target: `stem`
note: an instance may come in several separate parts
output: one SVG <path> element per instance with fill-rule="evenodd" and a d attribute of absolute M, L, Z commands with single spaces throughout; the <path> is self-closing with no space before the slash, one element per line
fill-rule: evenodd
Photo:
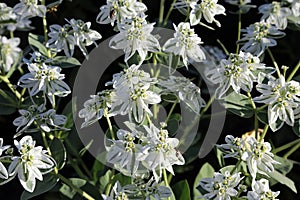
<path fill-rule="evenodd" d="M 241 28 L 241 11 L 239 11 L 238 18 L 238 32 L 237 41 L 239 41 L 241 36 L 241 30 L 240 32 Z M 237 55 L 239 52 L 239 48 L 240 46 L 238 42 L 237 45 L 236 51 Z"/>
<path fill-rule="evenodd" d="M 252 107 L 254 111 L 254 123 L 255 135 L 257 139 L 259 138 L 258 135 L 258 124 L 257 109 L 255 103 L 253 100 L 253 99 L 250 92 L 247 92 L 247 94 L 250 100 Z"/>
<path fill-rule="evenodd" d="M 104 115 L 107 121 L 109 128 L 110 133 L 113 140 L 115 140 L 115 138 L 112 126 L 110 119 L 108 116 L 108 110 L 106 107 L 104 110 Z"/>
<path fill-rule="evenodd" d="M 53 156 L 52 155 L 48 142 L 46 138 L 46 135 L 44 131 L 41 131 L 41 135 L 42 135 L 43 142 L 47 151 L 49 155 L 49 156 Z M 57 166 L 55 166 L 54 171 L 55 174 L 58 174 L 58 170 Z"/>
<path fill-rule="evenodd" d="M 259 139 L 259 142 L 263 142 L 262 141 L 266 135 L 267 131 L 269 127 L 269 125 L 265 125 L 264 129 Z"/>
<path fill-rule="evenodd" d="M 163 176 L 164 182 L 166 187 L 171 187 L 169 185 L 168 178 L 165 168 L 161 171 L 163 172 Z M 166 199 L 171 200 L 171 198 L 169 197 Z"/>
<path fill-rule="evenodd" d="M 46 14 L 45 12 L 45 16 L 42 17 L 43 28 L 44 34 L 44 38 L 46 44 L 48 41 L 48 32 L 47 23 Z M 47 53 L 49 58 L 51 58 L 51 53 L 49 49 L 47 49 Z M 45 6 L 45 0 L 41 0 L 41 4 Z"/>
<path fill-rule="evenodd" d="M 171 13 L 174 7 L 174 2 L 175 4 L 176 0 L 173 0 L 172 4 L 171 4 L 166 16 L 163 23 L 163 27 L 166 26 Z"/>
<path fill-rule="evenodd" d="M 215 99 L 215 95 L 213 95 L 209 100 L 206 105 L 201 112 L 200 115 L 201 116 L 206 112 Z"/>
<path fill-rule="evenodd" d="M 82 171 L 78 165 L 76 161 L 74 161 L 71 157 L 71 155 L 68 155 L 68 157 L 70 157 L 69 161 L 71 165 L 76 172 L 80 178 L 85 179 L 87 179 L 87 177 Z"/>
<path fill-rule="evenodd" d="M 296 140 L 288 143 L 284 145 L 274 149 L 274 150 L 271 152 L 275 154 L 282 151 L 287 149 L 299 143 L 300 143 L 300 138 Z"/>
<path fill-rule="evenodd" d="M 14 38 L 14 32 L 12 31 L 10 31 L 10 38 Z"/>
<path fill-rule="evenodd" d="M 235 166 L 230 172 L 231 176 L 232 174 L 239 166 L 242 161 L 243 160 L 239 160 Z"/>
<path fill-rule="evenodd" d="M 230 54 L 229 52 L 224 45 L 218 38 L 217 41 L 220 45 L 227 56 Z"/>
<path fill-rule="evenodd" d="M 76 186 L 68 179 L 64 177 L 64 176 L 60 174 L 56 174 L 59 179 L 61 180 L 70 187 L 83 197 L 88 200 L 95 200 L 94 198 L 87 193 Z"/>
<path fill-rule="evenodd" d="M 107 197 L 109 194 L 112 186 L 112 182 L 114 178 L 115 171 L 113 168 L 112 173 L 112 175 L 108 184 L 106 187 L 105 194 Z"/>
<path fill-rule="evenodd" d="M 286 154 L 282 157 L 286 159 L 299 148 L 300 148 L 300 142 L 297 144 L 286 153 Z"/>
<path fill-rule="evenodd" d="M 171 107 L 167 117 L 165 121 L 166 125 L 168 121 L 176 106 L 178 102 L 178 100 L 177 100 L 173 103 L 172 107 Z"/>
<path fill-rule="evenodd" d="M 165 0 L 161 0 L 160 3 L 159 19 L 158 25 L 161 26 L 163 22 L 164 10 L 164 8 Z"/>
<path fill-rule="evenodd" d="M 299 61 L 289 76 L 286 81 L 288 82 L 288 81 L 292 80 L 293 76 L 295 75 L 298 70 L 300 66 L 300 61 Z"/>
<path fill-rule="evenodd" d="M 6 83 L 10 90 L 15 94 L 18 99 L 22 99 L 23 102 L 22 96 L 15 88 L 10 82 L 8 78 L 5 76 L 0 76 L 0 80 L 1 80 L 5 83 Z"/>
<path fill-rule="evenodd" d="M 275 66 L 278 76 L 279 78 L 281 75 L 280 70 L 276 61 L 275 60 L 273 55 L 269 48 L 267 48 L 268 53 L 272 61 L 274 66 Z"/>

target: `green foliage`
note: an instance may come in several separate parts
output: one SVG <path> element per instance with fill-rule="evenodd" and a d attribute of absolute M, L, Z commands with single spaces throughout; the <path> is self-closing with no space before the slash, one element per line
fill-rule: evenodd
<path fill-rule="evenodd" d="M 199 185 L 201 179 L 206 178 L 212 178 L 214 175 L 215 170 L 214 169 L 209 163 L 204 163 L 206 164 L 203 164 L 195 179 L 193 186 L 193 188 L 194 200 L 199 199 L 199 197 L 203 195 L 202 190 L 202 189 Z"/>
<path fill-rule="evenodd" d="M 63 143 L 57 138 L 54 138 L 51 142 L 49 146 L 51 151 L 51 156 L 53 157 L 57 164 L 57 167 L 59 170 L 63 168 L 66 162 L 67 155 L 66 150 Z"/>
<path fill-rule="evenodd" d="M 187 181 L 188 180 L 183 180 L 178 182 L 172 186 L 172 189 L 176 198 L 176 200 L 189 200 L 191 199 L 190 194 L 190 190 L 189 185 Z"/>
<path fill-rule="evenodd" d="M 0 115 L 8 115 L 12 114 L 17 111 L 17 109 L 19 106 L 19 102 L 15 95 L 8 91 L 7 91 L 0 89 Z"/>
<path fill-rule="evenodd" d="M 252 109 L 250 98 L 242 94 L 234 93 L 236 92 L 231 92 L 230 94 L 226 96 L 224 100 L 225 100 L 224 105 L 226 109 L 227 110 L 241 117 L 248 118 L 252 117 L 254 113 L 253 108 Z"/>

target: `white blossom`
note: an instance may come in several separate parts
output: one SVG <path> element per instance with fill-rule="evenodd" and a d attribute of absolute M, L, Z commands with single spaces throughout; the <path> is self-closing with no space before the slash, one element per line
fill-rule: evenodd
<path fill-rule="evenodd" d="M 259 180 L 254 182 L 252 185 L 252 191 L 248 191 L 247 196 L 248 200 L 256 200 L 260 199 L 269 200 L 280 200 L 277 198 L 280 193 L 279 191 L 275 192 L 271 191 L 269 185 L 269 181 L 266 179 L 263 178 Z"/>
<path fill-rule="evenodd" d="M 20 3 L 16 4 L 13 9 L 15 10 L 13 11 L 24 18 L 29 17 L 36 17 L 34 16 L 44 17 L 46 14 L 46 6 L 42 5 L 38 5 L 38 0 L 20 0 Z"/>
<path fill-rule="evenodd" d="M 156 52 L 160 51 L 160 46 L 158 41 L 156 37 L 150 33 L 154 30 L 154 23 L 150 24 L 146 22 L 144 17 L 137 16 L 128 22 L 129 23 L 118 25 L 120 33 L 114 36 L 110 41 L 109 46 L 114 49 L 122 49 L 125 53 L 125 63 L 137 52 L 140 58 L 139 63 L 140 65 L 144 61 L 147 55 L 147 52 Z"/>
<path fill-rule="evenodd" d="M 242 157 L 241 157 L 243 161 L 247 162 L 247 166 L 252 177 L 254 181 L 255 180 L 257 173 L 265 175 L 269 172 L 273 172 L 274 170 L 274 164 L 281 164 L 273 159 L 274 156 L 272 152 L 271 154 L 271 147 L 270 143 L 262 141 L 258 141 L 253 137 L 248 137 L 246 138 L 247 146 L 247 151 L 243 153 Z"/>
<path fill-rule="evenodd" d="M 223 175 L 223 173 L 215 172 L 213 178 L 204 178 L 200 180 L 200 186 L 205 190 L 208 192 L 199 198 L 209 199 L 226 200 L 230 200 L 230 199 L 238 194 L 238 192 L 236 189 L 240 182 L 240 181 L 244 178 L 240 177 L 240 173 L 241 172 L 232 174 L 228 171 L 225 171 Z"/>
<path fill-rule="evenodd" d="M 152 112 L 148 107 L 149 104 L 158 104 L 161 100 L 160 96 L 152 90 L 151 86 L 157 82 L 156 78 L 151 78 L 149 73 L 142 70 L 138 70 L 138 65 L 133 65 L 127 69 L 123 72 L 114 75 L 113 82 L 112 80 L 114 90 L 111 94 L 111 113 L 124 115 L 128 114 L 131 121 L 133 115 L 133 117 L 136 122 L 141 123 L 145 119 L 146 115 L 152 116 Z"/>
<path fill-rule="evenodd" d="M 291 15 L 291 11 L 289 8 L 281 6 L 280 2 L 274 1 L 272 3 L 266 4 L 261 5 L 258 9 L 259 9 L 259 13 L 263 14 L 263 17 L 262 15 L 261 20 L 266 20 L 266 22 L 274 25 L 279 29 L 284 29 L 287 27 L 288 21 L 287 17 Z"/>
<path fill-rule="evenodd" d="M 148 154 L 142 161 L 145 167 L 153 172 L 156 181 L 158 181 L 162 175 L 162 170 L 165 169 L 174 175 L 173 165 L 184 165 L 185 161 L 182 155 L 176 148 L 179 144 L 179 140 L 176 138 L 169 138 L 167 129 L 159 129 L 152 124 L 151 123 L 149 127 L 144 125 L 144 127 L 147 133 L 148 140 L 148 144 L 143 148 L 148 150 Z"/>
<path fill-rule="evenodd" d="M 225 9 L 222 5 L 218 4 L 218 0 L 200 0 L 202 1 L 198 4 L 197 2 L 192 2 L 191 1 L 190 6 L 192 9 L 189 16 L 190 18 L 190 22 L 192 26 L 199 24 L 202 17 L 209 23 L 216 23 L 216 24 L 219 28 L 221 25 L 219 21 L 215 19 L 215 16 L 221 14 L 226 15 L 225 13 Z"/>
<path fill-rule="evenodd" d="M 9 39 L 4 36 L 0 37 L 0 65 L 1 69 L 5 72 L 8 72 L 14 64 L 15 64 L 20 60 L 21 52 L 22 52 L 20 48 L 18 46 L 20 43 L 20 39 L 18 38 L 11 38 Z"/>
<path fill-rule="evenodd" d="M 184 77 L 169 76 L 168 79 L 164 80 L 160 80 L 159 83 L 164 88 L 164 92 L 176 94 L 180 100 L 188 106 L 193 111 L 198 114 L 200 113 L 200 109 L 205 106 L 205 102 L 201 97 L 201 95 L 200 88 L 188 79 Z"/>
<path fill-rule="evenodd" d="M 64 74 L 59 73 L 63 70 L 59 67 L 55 66 L 49 66 L 44 63 L 40 64 L 33 63 L 29 64 L 28 63 L 28 68 L 29 72 L 21 77 L 19 81 L 19 85 L 24 88 L 28 88 L 30 92 L 30 95 L 33 96 L 42 91 L 44 95 L 47 96 L 52 105 L 54 105 L 54 96 L 63 97 L 64 97 L 71 93 L 71 91 L 69 87 L 63 80 L 65 78 Z"/>
<path fill-rule="evenodd" d="M 141 13 L 146 12 L 147 8 L 145 4 L 136 0 L 107 0 L 107 4 L 102 6 L 101 5 L 100 12 L 96 19 L 97 22 L 101 24 L 106 24 L 110 23 L 113 26 L 116 20 L 118 24 L 122 24 L 125 20 L 131 19 Z"/>
<path fill-rule="evenodd" d="M 205 55 L 203 51 L 200 47 L 199 45 L 203 43 L 200 37 L 195 33 L 194 29 L 190 28 L 190 24 L 188 23 L 180 22 L 177 27 L 174 23 L 173 25 L 176 32 L 174 34 L 174 38 L 172 38 L 167 41 L 166 42 L 163 47 L 163 51 L 170 53 L 172 53 L 181 57 L 186 68 L 191 61 L 200 62 L 206 59 Z"/>
<path fill-rule="evenodd" d="M 271 130 L 275 131 L 281 128 L 285 121 L 288 125 L 293 126 L 295 121 L 294 116 L 294 111 L 298 106 L 300 102 L 299 95 L 300 97 L 300 85 L 298 81 L 293 81 L 286 82 L 284 77 L 282 75 L 277 79 L 272 76 L 267 76 L 267 83 L 263 82 L 263 78 L 262 79 L 256 87 L 259 92 L 262 93 L 260 96 L 254 98 L 254 101 L 260 103 L 264 103 L 268 105 L 268 120 Z M 265 75 L 261 73 L 261 77 L 265 77 Z"/>
<path fill-rule="evenodd" d="M 55 160 L 50 156 L 46 154 L 47 150 L 43 150 L 43 146 L 35 146 L 36 142 L 32 138 L 31 136 L 24 136 L 20 141 L 14 140 L 14 145 L 19 149 L 20 156 L 16 156 L 12 157 L 12 162 L 8 169 L 9 175 L 12 176 L 18 175 L 18 178 L 24 189 L 30 192 L 34 191 L 36 184 L 36 179 L 43 181 L 43 175 L 48 173 L 53 170 L 56 164 Z"/>
<path fill-rule="evenodd" d="M 264 52 L 266 48 L 270 47 L 275 46 L 277 45 L 276 38 L 280 38 L 286 35 L 284 33 L 280 31 L 274 26 L 264 21 L 259 21 L 261 22 L 256 22 L 252 24 L 245 29 L 242 29 L 241 32 L 246 32 L 242 35 L 245 36 L 239 40 L 238 43 L 242 43 L 243 45 L 241 49 L 242 51 L 249 52 L 256 56 L 260 56 Z"/>
<path fill-rule="evenodd" d="M 246 148 L 246 144 L 243 138 L 235 137 L 231 135 L 227 135 L 225 138 L 225 140 L 226 144 L 217 145 L 218 148 L 222 150 L 225 154 L 224 158 L 234 157 L 235 158 L 240 159 L 243 154 L 247 149 Z"/>

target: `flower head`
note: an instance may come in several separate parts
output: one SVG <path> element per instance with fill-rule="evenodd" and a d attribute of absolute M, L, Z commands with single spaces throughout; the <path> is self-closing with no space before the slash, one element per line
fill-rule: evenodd
<path fill-rule="evenodd" d="M 174 38 L 169 39 L 163 46 L 163 50 L 167 52 L 172 53 L 181 57 L 185 66 L 187 67 L 190 61 L 200 62 L 206 59 L 205 55 L 203 51 L 198 44 L 202 44 L 201 38 L 194 32 L 194 29 L 190 28 L 190 24 L 188 23 L 180 22 L 177 27 L 175 24 L 173 25 L 176 32 L 174 34 Z"/>
<path fill-rule="evenodd" d="M 14 143 L 19 150 L 20 156 L 12 157 L 12 162 L 9 167 L 8 171 L 9 171 L 10 176 L 15 176 L 17 173 L 20 182 L 26 191 L 32 192 L 35 188 L 36 183 L 36 179 L 43 181 L 43 174 L 46 174 L 53 170 L 56 164 L 55 160 L 51 156 L 47 155 L 45 150 L 40 146 L 35 146 L 35 142 L 31 136 L 25 136 L 19 141 L 15 140 Z"/>
<path fill-rule="evenodd" d="M 246 32 L 242 35 L 245 36 L 238 41 L 238 42 L 243 44 L 242 48 L 240 49 L 243 51 L 252 53 L 253 55 L 260 56 L 265 50 L 268 47 L 276 46 L 277 44 L 276 40 L 272 38 L 280 38 L 286 35 L 284 33 L 280 31 L 274 26 L 264 21 L 260 21 L 250 25 L 250 26 L 245 29 L 240 30 L 243 32 Z"/>
<path fill-rule="evenodd" d="M 279 191 L 275 192 L 271 191 L 269 187 L 269 181 L 266 179 L 263 178 L 259 180 L 254 182 L 252 185 L 252 191 L 248 191 L 247 196 L 248 200 L 255 200 L 259 199 L 270 200 L 280 200 L 277 198 L 280 192 Z"/>
<path fill-rule="evenodd" d="M 13 9 L 15 10 L 13 11 L 24 18 L 29 17 L 34 17 L 36 16 L 41 17 L 45 16 L 46 12 L 46 6 L 42 5 L 38 5 L 38 0 L 20 0 L 20 3 L 16 4 Z"/>
<path fill-rule="evenodd" d="M 0 37 L 0 67 L 4 72 L 8 72 L 14 64 L 18 62 L 20 58 L 22 50 L 17 46 L 20 44 L 20 39 L 18 38 L 11 38 L 9 39 L 4 36 Z"/>
<path fill-rule="evenodd" d="M 201 198 L 210 199 L 226 200 L 230 200 L 230 199 L 238 194 L 238 192 L 236 188 L 239 184 L 239 183 L 243 178 L 240 177 L 240 173 L 236 173 L 232 174 L 228 171 L 224 171 L 226 172 L 224 173 L 215 172 L 213 178 L 205 178 L 201 179 L 200 184 L 201 187 L 209 193 L 204 194 Z"/>
<path fill-rule="evenodd" d="M 224 158 L 234 157 L 235 158 L 241 158 L 241 157 L 246 150 L 246 145 L 245 141 L 241 138 L 232 136 L 233 135 L 227 135 L 225 138 L 225 140 L 226 144 L 218 145 L 216 146 L 221 149 L 225 154 Z"/>

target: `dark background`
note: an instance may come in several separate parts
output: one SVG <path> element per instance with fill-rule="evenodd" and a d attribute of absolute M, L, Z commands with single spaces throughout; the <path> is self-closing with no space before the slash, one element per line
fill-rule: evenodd
<path fill-rule="evenodd" d="M 104 0 L 75 0 L 69 1 L 65 0 L 57 9 L 57 12 L 47 13 L 48 24 L 52 24 L 56 23 L 62 25 L 66 23 L 64 19 L 69 19 L 74 18 L 92 22 L 92 28 L 98 31 L 103 37 L 99 42 L 115 34 L 110 25 L 103 25 L 97 24 L 95 20 L 99 12 L 100 5 L 106 4 Z M 220 16 L 215 17 L 220 21 L 222 28 L 212 25 L 217 30 L 213 31 L 200 26 L 195 27 L 196 32 L 201 38 L 205 45 L 214 45 L 218 47 L 217 38 L 225 45 L 229 52 L 235 52 L 236 45 L 235 43 L 237 36 L 237 15 L 229 13 L 235 9 L 235 8 L 220 1 L 226 8 L 226 17 Z M 299 39 L 300 35 L 298 31 L 287 29 L 285 31 L 287 36 L 278 40 L 278 46 L 271 49 L 279 65 L 286 65 L 292 67 L 296 65 L 299 59 L 300 52 Z M 243 119 L 229 113 L 226 120 L 224 129 L 218 143 L 224 143 L 224 137 L 229 134 L 239 136 L 244 133 L 253 129 L 253 119 Z M 182 173 L 178 173 L 173 179 L 173 181 L 187 179 L 192 187 L 194 179 L 201 166 L 206 162 L 210 162 L 217 170 L 219 166 L 213 151 L 209 155 L 202 159 L 197 159 L 190 163 L 187 168 L 189 170 Z M 18 116 L 18 112 L 10 116 L 0 116 L 0 127 L 1 131 L 0 136 L 4 138 L 5 144 L 13 144 L 12 137 L 15 132 L 15 128 L 11 122 Z M 279 146 L 298 138 L 293 132 L 291 127 L 286 127 L 275 133 L 269 132 L 266 139 L 267 140 L 271 139 L 275 146 Z M 18 200 L 23 190 L 17 178 L 4 186 L 0 186 L 0 199 L 4 198 L 12 200 Z M 157 21 L 159 13 L 159 0 L 147 0 L 143 2 L 147 5 L 148 9 L 146 13 L 150 22 Z M 242 20 L 242 28 L 244 28 L 260 19 L 257 9 L 253 9 L 247 14 L 243 15 Z M 285 186 L 278 184 L 273 187 L 274 191 L 281 190 L 280 199 L 291 199 L 296 200 L 300 198 Z M 291 179 L 295 181 L 298 191 L 300 191 L 300 166 L 295 164 L 293 169 L 288 175 Z M 177 11 L 173 11 L 170 17 L 171 20 L 167 26 L 172 29 L 172 23 L 177 24 L 185 19 L 183 15 Z M 30 32 L 43 35 L 42 23 L 40 18 L 34 18 L 32 25 L 37 28 Z M 14 36 L 22 38 L 22 47 L 26 46 L 28 32 L 16 32 Z M 64 70 L 66 77 L 76 75 L 76 69 Z M 58 199 L 50 194 L 47 194 L 34 199 Z M 77 48 L 74 56 L 83 62 L 84 58 Z M 289 158 L 299 162 L 300 152 L 298 151 Z M 15 0 L 5 1 L 10 7 L 19 2 Z M 260 5 L 269 1 L 256 0 L 252 4 Z M 264 62 L 268 65 L 273 65 L 267 55 Z M 84 158 L 88 164 L 93 158 L 87 155 Z M 166 13 L 172 0 L 166 0 Z M 72 85 L 72 78 L 66 78 L 67 84 Z M 203 120 L 203 130 L 209 121 Z M 52 1 L 45 1 L 48 3 L 54 2 Z M 93 46 L 87 49 L 92 50 Z M 264 127 L 261 123 L 260 128 Z"/>

